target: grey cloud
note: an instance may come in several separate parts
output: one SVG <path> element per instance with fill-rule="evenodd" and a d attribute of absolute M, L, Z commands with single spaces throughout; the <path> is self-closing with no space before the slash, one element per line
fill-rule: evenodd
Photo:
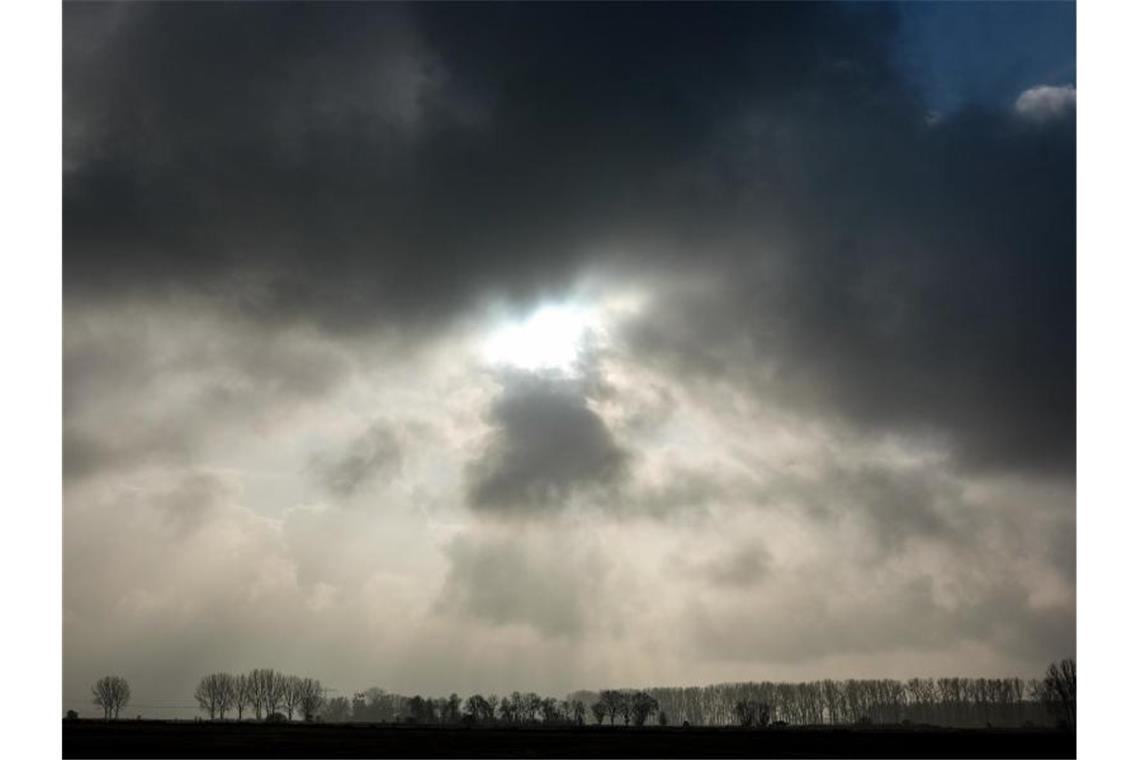
<path fill-rule="evenodd" d="M 874 588 L 863 587 L 843 590 L 844 581 L 836 577 L 836 588 L 821 591 L 813 586 L 790 585 L 779 598 L 765 602 L 761 608 L 736 600 L 729 609 L 696 602 L 690 609 L 689 635 L 691 644 L 710 656 L 740 661 L 798 662 L 826 656 L 908 651 L 934 651 L 967 641 L 978 642 L 1004 652 L 1007 656 L 1029 664 L 1046 660 L 1058 651 L 1069 651 L 1076 644 L 1072 610 L 1066 607 L 1040 608 L 1030 603 L 1026 590 L 998 582 L 984 585 L 970 584 L 970 597 L 952 605 L 936 601 L 931 578 L 922 575 Z"/>
<path fill-rule="evenodd" d="M 170 489 L 149 495 L 149 503 L 161 511 L 180 533 L 194 530 L 214 523 L 213 518 L 217 511 L 224 508 L 227 500 L 233 497 L 233 488 L 220 478 L 210 473 L 190 471 L 177 480 Z"/>
<path fill-rule="evenodd" d="M 351 496 L 364 484 L 372 479 L 392 477 L 400 471 L 402 459 L 402 449 L 398 435 L 387 422 L 377 421 L 347 446 L 345 450 L 334 455 L 317 454 L 312 461 L 312 466 L 324 486 L 336 495 L 343 497 Z"/>
<path fill-rule="evenodd" d="M 617 496 L 626 507 L 638 507 L 648 514 L 664 517 L 679 513 L 686 513 L 694 515 L 704 515 L 708 506 L 724 499 L 742 496 L 747 492 L 747 485 L 710 468 L 697 468 L 674 463 L 669 469 L 662 483 L 624 492 Z"/>
<path fill-rule="evenodd" d="M 529 626 L 547 636 L 577 636 L 587 624 L 591 607 L 586 603 L 605 572 L 606 564 L 591 552 L 581 552 L 563 542 L 556 552 L 554 545 L 545 545 L 512 537 L 460 536 L 447 547 L 450 566 L 438 603 L 440 609 L 457 611 L 474 618 L 496 625 L 520 624 Z"/>
<path fill-rule="evenodd" d="M 580 384 L 574 381 L 540 374 L 513 373 L 505 376 L 502 395 L 495 401 L 489 417 L 494 429 L 484 451 L 467 469 L 469 503 L 473 508 L 487 513 L 522 514 L 547 512 L 561 508 L 572 494 L 597 488 L 606 489 L 621 484 L 630 454 L 617 445 L 604 422 L 589 406 Z"/>
<path fill-rule="evenodd" d="M 226 429 L 265 428 L 287 421 L 291 413 L 318 402 L 336 389 L 355 368 L 344 347 L 303 331 L 270 327 L 249 320 L 226 318 L 202 303 L 166 304 L 149 300 L 122 303 L 118 309 L 70 303 L 65 322 L 63 361 L 64 399 L 64 476 L 69 479 L 153 464 L 162 465 L 191 463 L 201 448 Z"/>
<path fill-rule="evenodd" d="M 815 519 L 830 520 L 846 517 L 863 526 L 874 540 L 877 551 L 898 549 L 908 538 L 921 537 L 940 539 L 955 543 L 968 536 L 972 514 L 964 500 L 962 486 L 935 467 L 911 465 L 847 465 L 831 462 L 823 465 L 817 473 L 803 474 L 790 471 L 774 475 L 756 486 L 753 495 L 759 505 L 774 505 L 782 503 Z"/>
<path fill-rule="evenodd" d="M 697 567 L 698 572 L 710 582 L 717 586 L 733 588 L 749 588 L 768 577 L 771 567 L 771 557 L 766 548 L 760 543 L 751 543 L 728 552 L 719 557 L 699 563 Z"/>
<path fill-rule="evenodd" d="M 63 437 L 63 473 L 65 481 L 74 481 L 93 474 L 142 465 L 184 461 L 191 451 L 190 443 L 182 428 L 156 427 L 134 433 L 121 429 L 100 434 L 65 427 Z"/>

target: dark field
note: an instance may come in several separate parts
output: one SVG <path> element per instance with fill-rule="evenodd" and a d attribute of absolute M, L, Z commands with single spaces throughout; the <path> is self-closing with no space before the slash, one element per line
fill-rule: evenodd
<path fill-rule="evenodd" d="M 723 728 L 660 728 L 588 727 L 572 729 L 427 727 L 354 724 L 282 725 L 161 721 L 122 721 L 109 723 L 83 720 L 63 723 L 63 757 L 104 757 L 587 757 L 908 757 L 1073 758 L 1076 753 L 1075 734 L 1047 729 L 829 728 L 773 728 L 758 730 Z"/>

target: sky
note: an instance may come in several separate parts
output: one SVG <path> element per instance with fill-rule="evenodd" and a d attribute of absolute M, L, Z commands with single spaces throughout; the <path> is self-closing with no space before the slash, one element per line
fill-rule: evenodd
<path fill-rule="evenodd" d="M 319 678 L 338 695 L 376 686 L 406 694 L 495 693 L 823 678 L 1041 674 L 1049 662 L 1075 653 L 1075 12 L 1071 3 L 966 4 L 120 4 L 66 3 L 63 22 L 64 482 L 64 708 L 90 712 L 89 684 L 108 672 L 128 678 L 139 715 L 187 714 L 200 675 L 265 667 Z"/>

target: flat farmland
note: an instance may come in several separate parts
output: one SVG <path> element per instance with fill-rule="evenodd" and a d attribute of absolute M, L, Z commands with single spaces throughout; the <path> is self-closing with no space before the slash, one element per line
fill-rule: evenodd
<path fill-rule="evenodd" d="M 222 757 L 238 758 L 349 757 L 371 758 L 392 757 L 584 757 L 706 757 L 710 758 L 787 757 L 1075 758 L 1076 734 L 1052 729 L 949 729 L 929 727 L 798 727 L 755 729 L 695 727 L 639 728 L 599 726 L 572 728 L 431 727 L 364 724 L 276 724 L 175 721 L 116 721 L 79 720 L 63 722 L 63 756 L 68 758 L 147 757 L 163 758 Z"/>

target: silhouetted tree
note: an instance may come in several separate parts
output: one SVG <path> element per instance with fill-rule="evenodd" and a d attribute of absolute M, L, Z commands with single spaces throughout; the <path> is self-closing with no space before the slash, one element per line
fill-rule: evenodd
<path fill-rule="evenodd" d="M 763 727 L 769 724 L 771 710 L 769 705 L 754 699 L 745 699 L 737 701 L 734 705 L 733 710 L 738 725 L 746 727 Z"/>
<path fill-rule="evenodd" d="M 619 694 L 618 710 L 623 719 L 623 725 L 628 726 L 633 715 L 633 692 L 628 690 L 622 690 Z"/>
<path fill-rule="evenodd" d="M 610 719 L 611 726 L 613 725 L 618 714 L 623 710 L 625 701 L 624 696 L 621 692 L 614 690 L 603 690 L 600 694 L 600 701 L 604 705 L 606 713 Z"/>
<path fill-rule="evenodd" d="M 104 709 L 104 719 L 118 718 L 120 710 L 128 704 L 130 699 L 130 688 L 127 680 L 119 676 L 104 676 L 98 680 L 92 688 L 94 703 Z"/>
<path fill-rule="evenodd" d="M 328 722 L 348 722 L 352 716 L 352 710 L 350 702 L 346 697 L 339 696 L 330 699 L 324 708 L 323 712 L 324 720 Z"/>
<path fill-rule="evenodd" d="M 306 677 L 299 680 L 298 689 L 299 693 L 298 706 L 305 721 L 310 723 L 320 713 L 324 702 L 324 690 L 320 681 L 316 679 Z"/>
<path fill-rule="evenodd" d="M 644 726 L 649 716 L 658 711 L 658 703 L 656 699 L 649 694 L 643 691 L 635 691 L 628 696 L 628 702 L 630 709 L 632 720 L 636 726 Z"/>
<path fill-rule="evenodd" d="M 478 723 L 490 723 L 494 718 L 495 711 L 494 707 L 489 700 L 478 694 L 475 694 L 468 698 L 465 704 L 464 715 L 468 717 L 470 721 Z"/>
<path fill-rule="evenodd" d="M 445 723 L 455 723 L 459 722 L 461 715 L 461 709 L 462 701 L 457 694 L 453 693 L 447 698 L 442 718 Z"/>
<path fill-rule="evenodd" d="M 301 701 L 303 697 L 303 681 L 298 675 L 281 676 L 280 693 L 281 691 L 281 705 L 285 712 L 289 721 L 293 721 L 294 713 L 300 706 Z"/>
<path fill-rule="evenodd" d="M 443 719 L 443 715 L 447 707 L 447 700 L 443 698 L 426 698 L 425 700 L 427 711 L 427 720 L 432 723 L 441 722 Z"/>
<path fill-rule="evenodd" d="M 244 710 L 252 704 L 251 690 L 248 676 L 245 674 L 238 674 L 233 677 L 233 702 L 232 707 L 237 711 L 237 720 L 243 720 Z"/>
<path fill-rule="evenodd" d="M 499 707 L 501 700 L 497 695 L 493 694 L 486 697 L 488 713 L 488 720 L 494 721 L 498 713 Z"/>
<path fill-rule="evenodd" d="M 386 692 L 382 689 L 373 687 L 361 692 L 354 694 L 352 702 L 352 717 L 353 721 L 370 722 L 392 722 L 411 717 L 408 698 L 400 695 Z"/>
<path fill-rule="evenodd" d="M 409 715 L 412 720 L 418 723 L 424 723 L 429 722 L 432 715 L 431 703 L 419 695 L 415 695 L 409 700 L 408 705 Z"/>
<path fill-rule="evenodd" d="M 590 707 L 591 712 L 595 718 L 597 724 L 601 724 L 604 720 L 608 712 L 607 705 L 600 699 L 593 703 Z"/>
<path fill-rule="evenodd" d="M 225 720 L 227 712 L 234 708 L 237 697 L 238 681 L 237 677 L 229 673 L 219 673 L 217 686 L 218 692 L 218 698 L 217 705 L 220 719 Z"/>
<path fill-rule="evenodd" d="M 669 720 L 667 714 L 663 711 L 659 710 L 657 714 L 657 719 L 658 725 L 663 727 L 669 725 Z"/>
<path fill-rule="evenodd" d="M 754 719 L 754 715 L 751 703 L 747 700 L 738 700 L 734 706 L 734 711 L 738 725 L 745 727 L 751 726 Z"/>
<path fill-rule="evenodd" d="M 278 713 L 284 698 L 286 682 L 286 676 L 273 670 L 268 670 L 265 680 L 265 689 L 266 709 L 269 714 Z"/>
<path fill-rule="evenodd" d="M 562 717 L 558 707 L 558 702 L 553 698 L 548 697 L 539 699 L 539 714 L 544 724 L 557 722 Z"/>
<path fill-rule="evenodd" d="M 1043 684 L 1045 695 L 1053 712 L 1064 725 L 1070 728 L 1074 728 L 1076 724 L 1076 676 L 1075 659 L 1067 658 L 1057 663 L 1053 663 L 1049 666 Z"/>
<path fill-rule="evenodd" d="M 247 675 L 247 682 L 249 693 L 250 703 L 254 710 L 256 719 L 261 720 L 264 714 L 266 716 L 275 711 L 277 701 L 279 697 L 278 693 L 277 674 L 271 669 L 254 669 Z"/>
<path fill-rule="evenodd" d="M 215 673 L 201 678 L 194 692 L 194 697 L 201 709 L 208 714 L 210 720 L 214 720 L 222 707 L 223 699 L 223 674 Z"/>

